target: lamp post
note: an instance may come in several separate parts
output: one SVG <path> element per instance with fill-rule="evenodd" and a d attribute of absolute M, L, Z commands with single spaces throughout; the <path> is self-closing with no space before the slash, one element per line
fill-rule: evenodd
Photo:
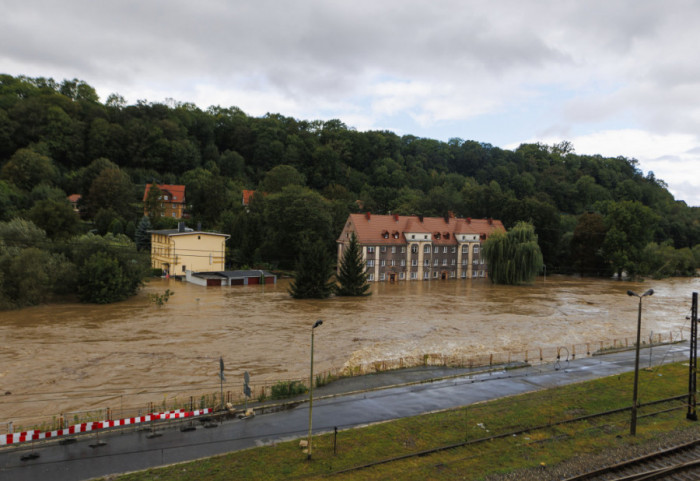
<path fill-rule="evenodd" d="M 317 320 L 314 324 L 311 329 L 311 352 L 310 365 L 309 402 L 309 425 L 307 447 L 307 460 L 311 460 L 312 456 L 312 417 L 313 395 L 313 366 L 314 344 L 314 329 L 319 326 L 324 322 L 321 320 Z"/>
<path fill-rule="evenodd" d="M 632 436 L 636 435 L 637 409 L 638 405 L 637 399 L 638 397 L 638 380 L 639 368 L 640 346 L 641 319 L 642 307 L 642 298 L 646 296 L 650 296 L 654 293 L 653 289 L 649 289 L 641 295 L 639 295 L 629 289 L 627 292 L 628 296 L 635 296 L 639 298 L 638 317 L 636 343 L 635 366 L 634 376 L 633 397 L 633 401 L 631 418 L 630 433 Z"/>

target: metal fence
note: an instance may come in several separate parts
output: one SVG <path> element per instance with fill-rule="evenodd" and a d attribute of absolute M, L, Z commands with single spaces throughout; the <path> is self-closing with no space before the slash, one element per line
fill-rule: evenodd
<path fill-rule="evenodd" d="M 314 375 L 315 387 L 343 377 L 358 376 L 405 368 L 436 366 L 466 368 L 547 364 L 567 361 L 635 347 L 636 338 L 624 337 L 610 340 L 551 347 L 537 347 L 524 350 L 485 354 L 471 356 L 434 353 L 377 361 L 325 370 Z M 223 394 L 218 384 L 178 393 L 163 393 L 159 401 L 140 402 L 133 398 L 143 399 L 145 394 L 122 394 L 106 393 L 106 397 L 119 399 L 119 407 L 112 406 L 87 410 L 59 413 L 49 418 L 27 418 L 0 422 L 0 435 L 31 429 L 46 431 L 61 429 L 74 424 L 94 421 L 111 420 L 141 416 L 150 413 L 181 409 L 190 410 L 231 406 L 242 407 L 246 400 L 242 384 L 234 388 L 225 385 Z M 309 377 L 271 381 L 250 382 L 251 396 L 248 403 L 257 403 L 270 400 L 277 386 L 288 386 L 293 383 L 307 387 Z M 659 333 L 642 340 L 642 347 L 646 347 L 683 341 L 682 330 L 666 333 Z"/>

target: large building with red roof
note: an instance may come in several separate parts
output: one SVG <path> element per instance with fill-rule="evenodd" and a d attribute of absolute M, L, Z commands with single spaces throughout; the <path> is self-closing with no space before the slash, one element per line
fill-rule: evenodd
<path fill-rule="evenodd" d="M 370 281 L 423 280 L 486 277 L 488 272 L 486 264 L 481 254 L 482 242 L 494 231 L 506 231 L 500 220 L 486 219 L 457 218 L 450 216 L 444 218 L 392 215 L 374 215 L 367 213 L 350 215 L 338 240 L 338 264 L 340 264 L 344 249 L 350 241 L 351 236 L 354 232 L 362 249 Z"/>

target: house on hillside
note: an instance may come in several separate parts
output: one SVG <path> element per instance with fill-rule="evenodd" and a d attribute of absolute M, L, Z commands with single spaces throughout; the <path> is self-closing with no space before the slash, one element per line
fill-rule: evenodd
<path fill-rule="evenodd" d="M 149 192 L 153 185 L 157 185 L 161 192 L 159 198 L 161 210 L 160 215 L 164 217 L 169 217 L 177 219 L 188 218 L 186 213 L 185 185 L 155 184 L 151 183 L 146 185 L 143 197 L 144 207 L 144 215 L 149 216 L 148 206 L 146 202 Z"/>
<path fill-rule="evenodd" d="M 378 215 L 366 214 L 350 214 L 337 242 L 338 248 L 338 266 L 341 262 L 343 253 L 350 240 L 352 233 L 356 234 L 371 281 L 423 280 L 486 277 L 489 273 L 481 252 L 482 244 L 492 232 L 505 231 L 502 221 L 490 219 L 457 218 L 453 216 L 441 218 L 417 216 Z"/>
<path fill-rule="evenodd" d="M 225 271 L 225 242 L 230 236 L 226 234 L 187 229 L 182 221 L 177 229 L 151 231 L 151 264 L 153 268 L 160 269 L 169 276 L 185 276 L 187 271 L 198 272 Z"/>
<path fill-rule="evenodd" d="M 73 194 L 69 196 L 68 197 L 68 201 L 69 201 L 74 212 L 78 214 L 80 213 L 79 204 L 82 198 L 83 197 L 79 194 Z"/>

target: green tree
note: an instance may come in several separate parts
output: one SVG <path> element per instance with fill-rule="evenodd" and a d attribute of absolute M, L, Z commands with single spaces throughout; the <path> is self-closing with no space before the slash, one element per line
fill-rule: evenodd
<path fill-rule="evenodd" d="M 297 299 L 317 298 L 320 299 L 328 298 L 333 292 L 335 283 L 331 280 L 333 273 L 333 267 L 331 257 L 323 243 L 319 241 L 314 242 L 305 242 L 299 258 L 296 264 L 296 269 L 294 279 L 290 285 L 289 292 L 291 296 Z"/>
<path fill-rule="evenodd" d="M 267 172 L 260 186 L 261 190 L 267 193 L 272 193 L 281 192 L 283 188 L 289 185 L 296 185 L 303 186 L 305 182 L 304 176 L 293 167 L 288 165 L 278 165 Z"/>
<path fill-rule="evenodd" d="M 336 294 L 340 296 L 364 296 L 372 294 L 367 291 L 371 288 L 367 281 L 368 277 L 365 263 L 362 257 L 362 252 L 354 232 L 350 236 L 350 241 L 343 252 L 338 274 L 337 279 L 339 284 L 336 289 Z"/>
<path fill-rule="evenodd" d="M 635 201 L 622 201 L 620 202 L 609 202 L 603 206 L 607 211 L 605 218 L 605 223 L 608 230 L 602 247 L 605 260 L 609 263 L 611 270 L 617 274 L 621 280 L 624 272 L 631 276 L 637 275 L 640 269 L 642 258 L 642 250 L 653 238 L 653 228 L 658 218 L 651 209 Z"/>
<path fill-rule="evenodd" d="M 101 303 L 122 300 L 136 293 L 149 271 L 148 256 L 138 252 L 134 243 L 124 235 L 114 235 L 110 233 L 104 236 L 100 236 L 91 233 L 75 238 L 71 244 L 71 258 L 78 268 L 79 290 L 79 296 L 83 301 Z M 105 273 L 117 277 L 113 279 L 103 279 L 100 273 Z M 111 293 L 106 292 L 107 288 L 115 290 Z M 90 265 L 84 266 L 91 258 Z"/>
<path fill-rule="evenodd" d="M 30 191 L 37 185 L 42 183 L 51 184 L 57 183 L 60 177 L 58 170 L 51 159 L 48 156 L 38 153 L 31 149 L 23 148 L 15 152 L 8 162 L 4 165 L 0 171 L 0 178 L 8 181 L 23 190 Z"/>
<path fill-rule="evenodd" d="M 157 184 L 153 183 L 149 189 L 148 194 L 147 194 L 144 207 L 150 219 L 156 219 L 163 216 L 164 212 L 163 200 L 162 198 L 163 194 L 162 191 Z"/>
<path fill-rule="evenodd" d="M 87 199 L 84 199 L 89 217 L 94 217 L 100 209 L 112 209 L 122 218 L 132 218 L 135 210 L 131 203 L 135 200 L 134 187 L 128 175 L 123 170 L 107 168 L 101 171 L 92 183 L 90 187 Z"/>
<path fill-rule="evenodd" d="M 493 283 L 514 285 L 532 282 L 537 274 L 541 270 L 543 263 L 542 255 L 537 240 L 533 225 L 525 222 L 519 222 L 506 233 L 498 232 L 491 234 L 484 244 L 483 252 L 488 265 L 489 275 Z"/>
<path fill-rule="evenodd" d="M 580 216 L 574 230 L 571 245 L 571 251 L 574 262 L 574 267 L 582 276 L 589 275 L 602 275 L 607 269 L 602 256 L 602 248 L 605 238 L 607 230 L 602 215 L 595 213 L 585 213 Z"/>
<path fill-rule="evenodd" d="M 97 252 L 89 257 L 82 265 L 79 270 L 78 277 L 78 294 L 82 302 L 86 302 L 102 304 L 114 302 L 125 299 L 131 294 L 131 290 L 125 277 L 121 267 L 116 259 L 103 252 Z"/>
<path fill-rule="evenodd" d="M 80 220 L 78 216 L 73 210 L 71 206 L 65 199 L 62 200 L 40 200 L 31 209 L 28 214 L 29 219 L 40 228 L 42 228 L 51 239 L 66 239 L 79 232 Z"/>
<path fill-rule="evenodd" d="M 139 251 L 144 251 L 142 250 L 150 251 L 151 243 L 151 233 L 149 232 L 152 228 L 150 220 L 148 216 L 143 216 L 140 221 L 136 229 L 135 238 L 135 242 L 136 246 Z"/>

